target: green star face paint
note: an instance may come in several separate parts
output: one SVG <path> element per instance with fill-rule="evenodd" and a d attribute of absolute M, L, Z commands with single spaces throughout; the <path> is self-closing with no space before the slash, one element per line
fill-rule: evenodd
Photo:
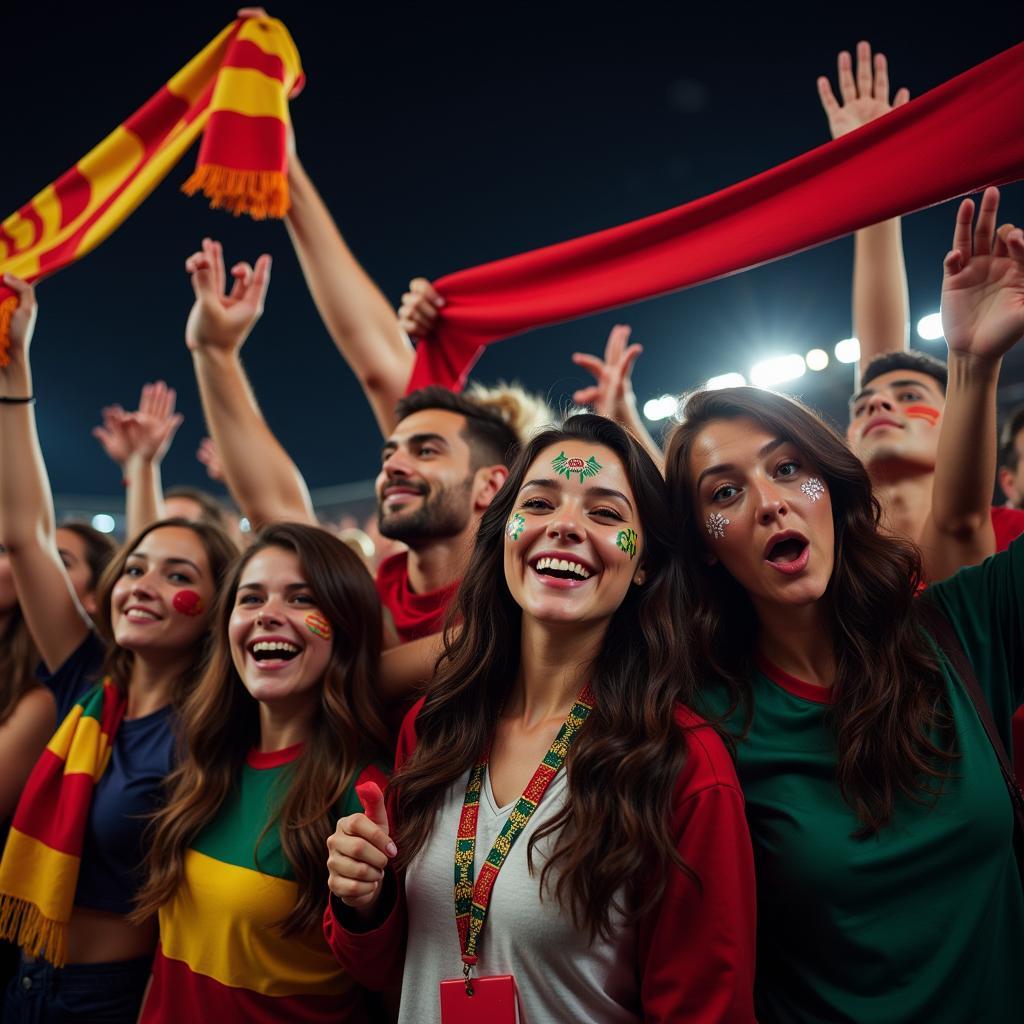
<path fill-rule="evenodd" d="M 616 540 L 616 545 L 619 549 L 628 554 L 631 560 L 635 558 L 636 550 L 637 533 L 631 527 L 618 532 Z"/>
<path fill-rule="evenodd" d="M 593 454 L 587 461 L 578 456 L 567 457 L 563 451 L 552 462 L 552 468 L 556 474 L 565 476 L 566 480 L 571 480 L 574 473 L 578 475 L 577 482 L 582 483 L 583 480 L 597 475 L 602 466 Z"/>
<path fill-rule="evenodd" d="M 513 541 L 518 540 L 524 530 L 526 523 L 525 519 L 520 513 L 515 513 L 509 519 L 506 528 L 507 535 Z"/>

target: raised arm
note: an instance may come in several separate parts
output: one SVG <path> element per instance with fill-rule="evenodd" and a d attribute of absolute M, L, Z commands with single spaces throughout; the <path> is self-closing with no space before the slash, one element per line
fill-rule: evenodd
<path fill-rule="evenodd" d="M 18 306 L 10 322 L 10 363 L 0 371 L 0 538 L 7 549 L 21 609 L 44 662 L 51 671 L 55 671 L 80 644 L 90 629 L 89 619 L 79 604 L 58 553 L 52 494 L 37 435 L 29 351 L 37 310 L 33 287 L 12 275 L 3 274 L 3 282 L 18 294 Z"/>
<path fill-rule="evenodd" d="M 149 524 L 164 516 L 160 465 L 184 417 L 175 412 L 176 391 L 161 381 L 142 386 L 138 410 L 128 413 L 117 404 L 102 409 L 103 424 L 92 431 L 108 456 L 120 467 L 126 491 L 126 534 L 131 538 Z"/>
<path fill-rule="evenodd" d="M 964 566 L 980 562 L 996 550 L 990 508 L 996 465 L 996 393 L 1002 357 L 1024 334 L 1024 232 L 1008 224 L 996 231 L 999 191 L 989 187 L 982 198 L 977 225 L 972 238 L 973 200 L 965 199 L 958 210 L 952 250 L 945 257 L 942 296 L 942 322 L 949 349 L 949 373 L 946 401 L 939 437 L 931 510 L 921 541 L 927 577 L 934 582 L 945 578 Z"/>
<path fill-rule="evenodd" d="M 592 406 L 596 413 L 617 421 L 635 436 L 647 451 L 660 469 L 664 470 L 664 455 L 646 428 L 639 412 L 631 380 L 632 366 L 644 349 L 638 344 L 628 345 L 631 329 L 628 325 L 615 325 L 609 334 L 603 359 L 588 353 L 574 353 L 572 359 L 578 365 L 589 371 L 595 378 L 595 384 L 578 390 L 572 395 L 576 404 Z"/>
<path fill-rule="evenodd" d="M 260 256 L 254 268 L 243 262 L 232 267 L 233 284 L 229 294 L 225 294 L 226 276 L 221 244 L 204 238 L 201 251 L 190 256 L 185 265 L 196 297 L 186 325 L 186 343 L 191 351 L 206 421 L 219 455 L 229 490 L 240 510 L 256 528 L 268 522 L 285 520 L 316 524 L 308 491 L 297 467 L 269 429 L 246 378 L 240 358 L 241 346 L 261 314 L 269 282 L 271 261 L 269 255 Z"/>
<path fill-rule="evenodd" d="M 860 343 L 859 373 L 873 358 L 886 352 L 905 349 L 908 345 L 909 302 L 899 217 L 855 232 L 853 286 L 853 330 Z M 850 52 L 844 51 L 838 55 L 838 81 L 842 103 L 836 99 L 828 79 L 822 75 L 817 81 L 819 95 L 834 140 L 906 103 L 910 97 L 906 88 L 899 89 L 890 105 L 887 59 L 882 53 L 875 54 L 873 63 L 869 43 L 862 41 L 857 46 L 856 79 Z"/>
<path fill-rule="evenodd" d="M 406 389 L 413 368 L 414 350 L 408 337 L 399 327 L 395 311 L 352 254 L 294 150 L 289 157 L 289 186 L 292 206 L 285 221 L 311 294 L 322 319 L 336 346 L 361 383 L 383 435 L 388 436 L 395 425 L 394 408 Z"/>

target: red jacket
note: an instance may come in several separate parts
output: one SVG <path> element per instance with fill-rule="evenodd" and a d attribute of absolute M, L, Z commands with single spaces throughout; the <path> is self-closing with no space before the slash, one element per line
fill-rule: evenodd
<path fill-rule="evenodd" d="M 701 880 L 701 889 L 684 872 L 673 869 L 658 907 L 638 923 L 638 960 L 643 1018 L 651 1024 L 739 1024 L 754 1021 L 753 1000 L 756 925 L 754 865 L 743 800 L 732 761 L 720 737 L 693 712 L 680 706 L 676 713 L 677 722 L 687 735 L 689 750 L 673 796 L 672 823 L 678 853 Z M 337 959 L 362 985 L 377 990 L 399 984 L 404 956 L 406 921 L 404 895 L 400 887 L 383 922 L 370 931 L 349 932 L 339 920 L 332 900 L 323 918 L 326 938 Z M 422 700 L 407 714 L 397 743 L 396 769 L 406 761 L 416 746 L 415 722 Z"/>

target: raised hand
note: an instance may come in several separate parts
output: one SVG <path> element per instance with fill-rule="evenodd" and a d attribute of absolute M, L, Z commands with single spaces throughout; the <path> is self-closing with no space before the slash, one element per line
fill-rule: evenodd
<path fill-rule="evenodd" d="M 870 44 L 864 40 L 857 44 L 857 70 L 854 78 L 851 55 L 847 50 L 838 54 L 838 81 L 842 104 L 837 101 L 827 77 L 821 75 L 817 80 L 819 97 L 827 117 L 832 138 L 836 139 L 906 103 L 909 99 L 909 90 L 900 87 L 890 105 L 887 59 L 881 52 L 874 55 L 873 67 Z"/>
<path fill-rule="evenodd" d="M 260 256 L 253 267 L 244 262 L 235 264 L 230 271 L 233 281 L 230 292 L 225 295 L 226 277 L 221 243 L 203 239 L 202 250 L 189 257 L 185 265 L 195 293 L 195 302 L 190 312 L 186 327 L 186 343 L 190 350 L 206 349 L 231 352 L 239 350 L 263 311 L 265 298 L 270 279 L 271 257 L 266 254 Z"/>
<path fill-rule="evenodd" d="M 27 354 L 34 331 L 38 309 L 33 286 L 12 274 L 5 272 L 2 276 L 4 285 L 13 290 L 18 298 L 18 305 L 11 317 L 9 328 L 10 356 L 14 357 Z"/>
<path fill-rule="evenodd" d="M 445 301 L 426 278 L 416 278 L 410 282 L 409 291 L 403 295 L 398 314 L 399 325 L 406 334 L 415 337 L 429 335 L 436 325 L 440 309 L 445 305 Z"/>
<path fill-rule="evenodd" d="M 389 825 L 382 792 L 374 782 L 366 782 L 355 788 L 365 811 L 338 820 L 336 832 L 327 840 L 329 855 L 327 863 L 329 874 L 328 885 L 331 892 L 349 906 L 366 910 L 372 907 L 379 897 L 385 866 L 398 852 L 389 835 Z"/>
<path fill-rule="evenodd" d="M 207 474 L 210 479 L 221 482 L 225 482 L 225 474 L 219 452 L 214 441 L 209 437 L 204 437 L 200 443 L 196 453 L 197 460 L 205 466 Z"/>
<path fill-rule="evenodd" d="M 110 459 L 124 467 L 133 454 L 156 465 L 161 462 L 183 420 L 182 415 L 175 413 L 176 391 L 161 380 L 142 387 L 138 410 L 128 413 L 119 405 L 105 407 L 102 411 L 103 424 L 92 431 Z"/>
<path fill-rule="evenodd" d="M 950 351 L 990 358 L 1001 358 L 1024 334 L 1024 232 L 1010 223 L 996 229 L 999 200 L 999 190 L 992 186 L 983 193 L 976 227 L 972 230 L 975 207 L 973 200 L 965 199 L 958 209 L 952 249 L 945 258 L 941 310 L 943 329 Z"/>
<path fill-rule="evenodd" d="M 638 344 L 628 345 L 631 329 L 628 325 L 614 325 L 608 337 L 603 359 L 588 353 L 574 353 L 572 357 L 574 363 L 589 371 L 597 379 L 595 384 L 576 391 L 572 399 L 579 405 L 591 406 L 596 413 L 622 422 L 627 412 L 635 407 L 635 399 L 631 379 L 632 366 L 644 348 Z"/>

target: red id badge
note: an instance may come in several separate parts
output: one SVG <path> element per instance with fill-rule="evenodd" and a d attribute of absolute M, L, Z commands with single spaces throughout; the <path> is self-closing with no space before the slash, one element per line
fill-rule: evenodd
<path fill-rule="evenodd" d="M 462 978 L 443 980 L 439 987 L 442 1024 L 517 1024 L 520 1020 L 517 1010 L 518 996 L 513 975 L 472 978 L 473 996 L 468 995 L 465 982 Z"/>

